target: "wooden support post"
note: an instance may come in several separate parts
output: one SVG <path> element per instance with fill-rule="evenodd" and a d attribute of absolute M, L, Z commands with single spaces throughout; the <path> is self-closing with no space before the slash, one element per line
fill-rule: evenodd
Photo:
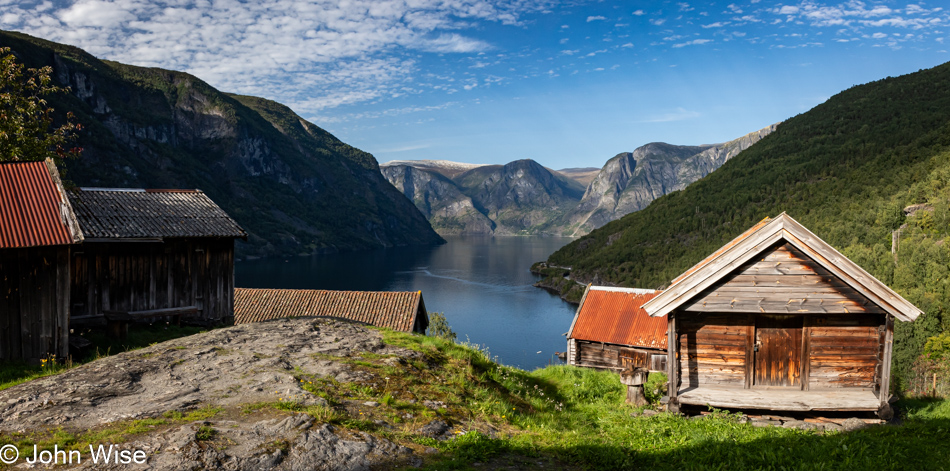
<path fill-rule="evenodd" d="M 667 407 L 670 412 L 679 412 L 679 407 L 677 400 L 677 395 L 679 382 L 678 379 L 679 361 L 677 355 L 678 333 L 676 327 L 676 317 L 674 312 L 670 312 L 668 315 L 668 359 L 667 364 L 668 387 L 667 394 L 669 399 Z"/>
<path fill-rule="evenodd" d="M 649 376 L 649 372 L 648 368 L 638 367 L 624 369 L 620 374 L 622 384 L 627 385 L 627 391 L 626 402 L 636 406 L 646 405 L 647 401 L 644 394 L 644 385 L 647 381 Z"/>
<path fill-rule="evenodd" d="M 894 320 L 893 315 L 887 315 L 884 345 L 884 353 L 881 368 L 881 380 L 879 396 L 881 407 L 878 413 L 879 417 L 886 420 L 893 416 L 893 412 L 889 404 L 890 378 L 892 358 L 893 342 Z"/>

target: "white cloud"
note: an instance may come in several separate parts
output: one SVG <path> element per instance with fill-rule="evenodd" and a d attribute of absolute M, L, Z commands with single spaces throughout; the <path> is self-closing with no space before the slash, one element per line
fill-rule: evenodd
<path fill-rule="evenodd" d="M 729 23 L 727 23 L 717 22 L 705 25 L 701 25 L 701 27 L 705 29 L 712 28 L 720 28 L 724 26 Z"/>
<path fill-rule="evenodd" d="M 492 49 L 492 45 L 470 33 L 483 22 L 523 26 L 523 16 L 549 8 L 553 0 L 352 0 L 345 2 L 334 0 L 65 0 L 56 4 L 43 0 L 1 1 L 0 27 L 81 47 L 99 57 L 136 65 L 186 71 L 225 91 L 263 96 L 281 101 L 304 113 L 419 91 L 415 87 L 444 87 L 444 83 L 415 84 L 412 79 L 419 74 L 419 52 L 471 55 Z"/>
<path fill-rule="evenodd" d="M 631 13 L 636 16 L 641 16 L 645 14 L 646 13 L 642 10 L 637 10 Z"/>
<path fill-rule="evenodd" d="M 606 17 L 602 16 L 588 16 L 586 20 L 589 23 L 595 21 L 601 21 L 606 20 Z"/>
<path fill-rule="evenodd" d="M 709 39 L 694 39 L 696 40 L 689 41 L 682 43 L 675 44 L 671 47 L 675 48 L 679 48 L 691 45 L 700 45 L 707 44 L 713 41 Z"/>
<path fill-rule="evenodd" d="M 662 25 L 667 21 L 664 19 L 652 19 L 651 18 L 650 23 L 656 26 L 660 26 Z"/>
<path fill-rule="evenodd" d="M 872 38 L 878 39 L 887 37 L 888 36 L 884 33 L 879 32 L 872 34 Z"/>

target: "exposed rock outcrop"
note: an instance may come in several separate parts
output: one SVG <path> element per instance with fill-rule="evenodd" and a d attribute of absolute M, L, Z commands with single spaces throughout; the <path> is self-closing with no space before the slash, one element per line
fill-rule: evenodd
<path fill-rule="evenodd" d="M 339 320 L 299 318 L 224 328 L 101 359 L 51 377 L 39 379 L 0 391 L 0 433 L 32 433 L 56 429 L 77 432 L 145 418 L 160 418 L 174 411 L 184 412 L 199 406 L 234 411 L 257 404 L 291 400 L 295 407 L 327 406 L 327 401 L 302 387 L 301 375 L 339 383 L 382 381 L 337 358 L 364 352 L 400 359 L 420 359 L 421 353 L 384 344 L 379 331 Z M 260 410 L 254 413 L 223 413 L 208 419 L 158 428 L 120 447 L 145 450 L 151 470 L 214 469 L 240 470 L 275 469 L 369 469 L 373 467 L 418 464 L 421 460 L 409 449 L 368 433 L 343 433 L 307 414 Z M 81 464 L 88 469 L 112 469 L 87 459 Z"/>

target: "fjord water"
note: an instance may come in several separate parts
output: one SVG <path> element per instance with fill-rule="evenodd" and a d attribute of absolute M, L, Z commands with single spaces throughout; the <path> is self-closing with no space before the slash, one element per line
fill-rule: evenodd
<path fill-rule="evenodd" d="M 502 363 L 528 370 L 559 362 L 553 354 L 566 348 L 565 334 L 573 318 L 575 307 L 541 289 L 531 286 L 538 279 L 528 271 L 531 264 L 546 257 L 573 239 L 556 237 L 520 237 L 456 236 L 446 238 L 447 244 L 430 247 L 404 247 L 364 252 L 244 261 L 236 263 L 236 287 L 350 290 L 422 291 L 428 312 L 443 312 L 460 341 L 469 341 L 484 347 Z"/>

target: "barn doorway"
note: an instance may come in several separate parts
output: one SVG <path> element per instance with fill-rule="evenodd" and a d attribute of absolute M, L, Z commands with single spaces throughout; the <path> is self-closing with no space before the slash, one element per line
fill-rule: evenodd
<path fill-rule="evenodd" d="M 801 386 L 801 360 L 803 317 L 792 315 L 756 315 L 755 322 L 754 366 L 753 386 L 767 387 L 772 386 L 783 386 L 788 387 Z"/>

